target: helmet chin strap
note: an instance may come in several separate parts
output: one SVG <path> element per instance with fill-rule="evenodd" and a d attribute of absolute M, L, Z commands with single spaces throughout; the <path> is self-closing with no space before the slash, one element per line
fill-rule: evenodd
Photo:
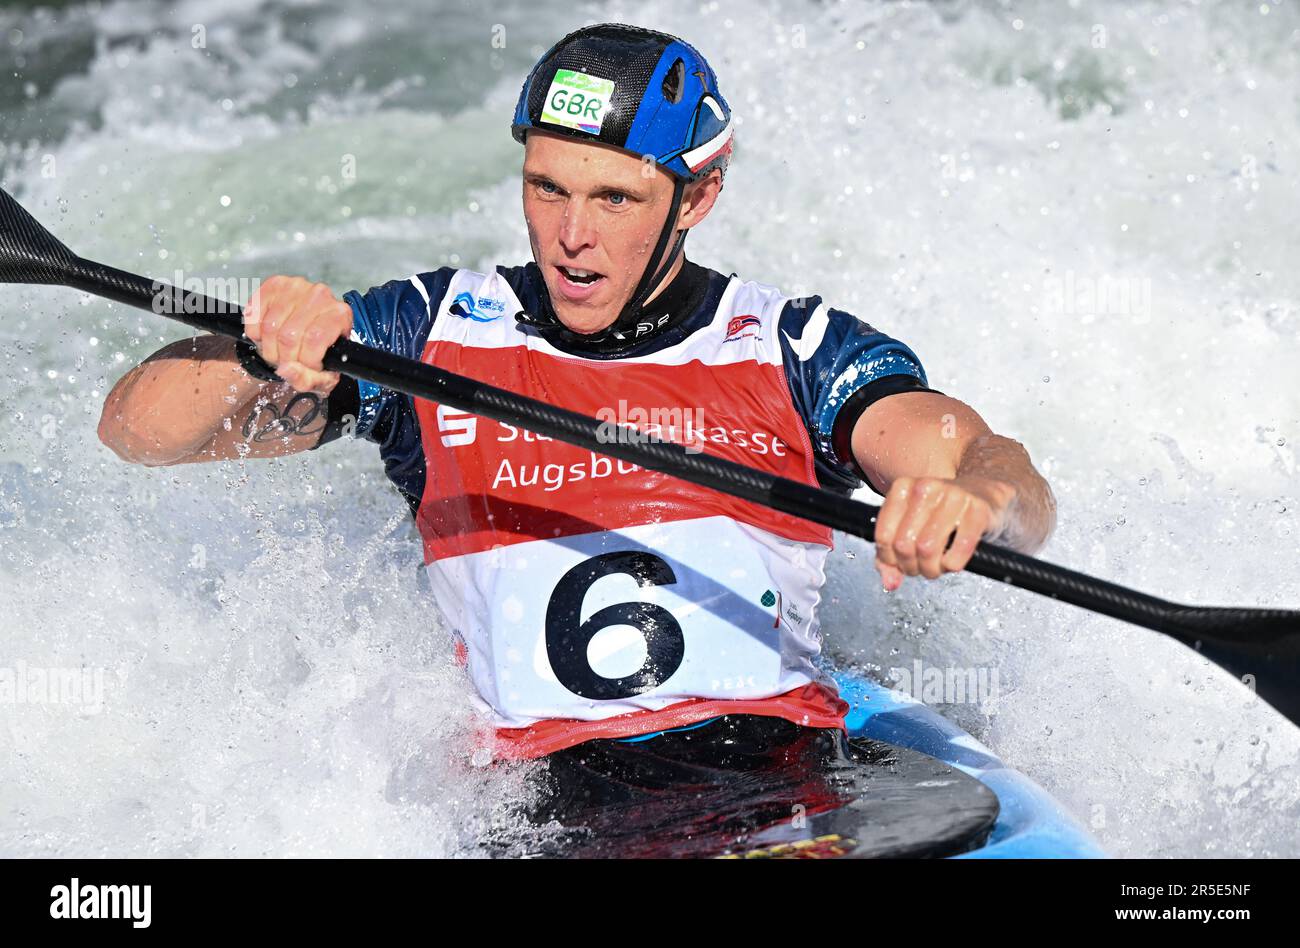
<path fill-rule="evenodd" d="M 679 178 L 674 178 L 674 191 L 669 211 L 652 256 L 648 262 L 638 286 L 618 317 L 610 328 L 616 330 L 635 330 L 642 305 L 646 299 L 666 276 L 679 252 L 687 233 L 685 229 L 676 232 L 675 239 L 673 228 L 679 212 L 685 188 L 684 182 Z M 674 240 L 667 257 L 663 256 L 670 239 Z M 655 265 L 661 258 L 663 262 L 656 271 Z"/>
<path fill-rule="evenodd" d="M 555 315 L 553 306 L 547 300 L 549 313 L 539 319 L 537 315 L 521 312 L 515 317 L 519 322 L 546 329 L 572 343 L 588 346 L 614 340 L 621 342 L 634 340 L 641 309 L 652 292 L 667 275 L 681 250 L 688 230 L 683 229 L 674 233 L 673 226 L 676 221 L 684 194 L 685 182 L 674 176 L 674 191 L 669 211 L 652 255 L 634 292 L 613 323 L 604 329 L 590 334 L 577 333 L 562 324 Z M 671 239 L 671 248 L 664 257 Z"/>

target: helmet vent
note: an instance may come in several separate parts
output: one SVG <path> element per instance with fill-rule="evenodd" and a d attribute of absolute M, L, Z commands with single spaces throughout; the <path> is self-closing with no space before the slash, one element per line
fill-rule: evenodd
<path fill-rule="evenodd" d="M 665 75 L 662 85 L 662 92 L 665 99 L 672 104 L 676 104 L 681 101 L 683 93 L 685 70 L 685 64 L 681 59 L 677 59 Z"/>

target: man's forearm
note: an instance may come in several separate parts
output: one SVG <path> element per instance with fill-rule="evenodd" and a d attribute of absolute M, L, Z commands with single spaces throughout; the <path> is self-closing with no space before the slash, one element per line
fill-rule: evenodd
<path fill-rule="evenodd" d="M 977 478 L 1006 485 L 1008 500 L 1000 529 L 987 537 L 990 541 L 1027 553 L 1034 553 L 1043 546 L 1056 526 L 1056 502 L 1049 485 L 1034 467 L 1024 446 L 1012 439 L 990 433 L 972 440 L 963 451 L 958 467 L 957 479 Z"/>

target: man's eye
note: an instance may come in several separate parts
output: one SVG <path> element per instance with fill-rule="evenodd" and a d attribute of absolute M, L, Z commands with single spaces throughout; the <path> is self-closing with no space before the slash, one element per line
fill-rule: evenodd
<path fill-rule="evenodd" d="M 552 182 L 544 181 L 539 183 L 539 187 L 544 193 L 551 194 L 558 193 L 558 189 Z"/>
<path fill-rule="evenodd" d="M 610 202 L 616 206 L 620 206 L 626 203 L 627 197 L 625 194 L 615 192 L 608 195 Z"/>

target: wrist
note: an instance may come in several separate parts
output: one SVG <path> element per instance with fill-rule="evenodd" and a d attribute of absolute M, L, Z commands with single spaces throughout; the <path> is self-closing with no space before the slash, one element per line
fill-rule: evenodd
<path fill-rule="evenodd" d="M 953 481 L 968 491 L 978 496 L 988 504 L 995 516 L 1000 518 L 1013 508 L 1019 495 L 1019 489 L 1016 484 L 1002 479 L 980 475 L 958 475 Z"/>
<path fill-rule="evenodd" d="M 246 373 L 252 377 L 261 381 L 281 381 L 273 367 L 262 358 L 254 345 L 246 339 L 236 340 L 235 349 L 236 355 L 240 364 Z"/>

